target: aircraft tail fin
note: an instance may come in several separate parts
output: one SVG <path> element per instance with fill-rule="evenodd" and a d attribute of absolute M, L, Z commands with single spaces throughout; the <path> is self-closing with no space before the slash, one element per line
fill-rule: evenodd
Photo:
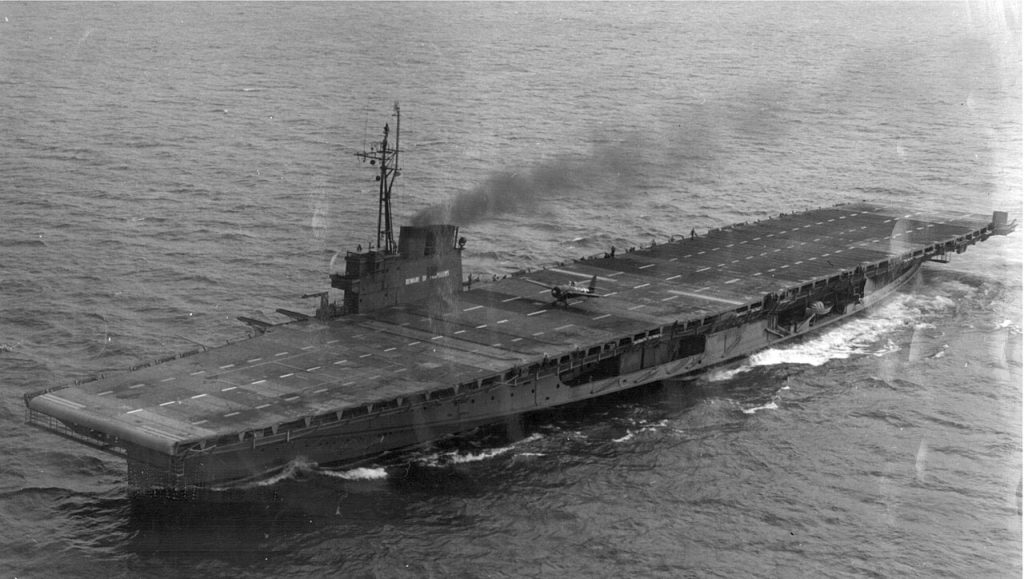
<path fill-rule="evenodd" d="M 589 285 L 588 288 L 591 293 L 592 293 L 596 290 L 596 286 L 597 276 L 596 273 L 591 280 Z"/>

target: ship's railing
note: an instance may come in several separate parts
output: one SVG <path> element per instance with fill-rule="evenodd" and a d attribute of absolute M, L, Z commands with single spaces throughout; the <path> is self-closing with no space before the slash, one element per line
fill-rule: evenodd
<path fill-rule="evenodd" d="M 80 443 L 122 458 L 127 458 L 127 452 L 125 448 L 117 444 L 105 442 L 77 431 L 58 419 L 30 408 L 26 408 L 26 423 L 36 427 Z"/>

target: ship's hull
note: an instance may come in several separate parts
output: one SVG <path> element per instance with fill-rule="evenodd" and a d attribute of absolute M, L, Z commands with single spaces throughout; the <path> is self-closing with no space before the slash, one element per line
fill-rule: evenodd
<path fill-rule="evenodd" d="M 448 435 L 503 421 L 522 414 L 553 408 L 627 390 L 666 379 L 697 375 L 712 367 L 740 359 L 762 349 L 815 332 L 854 316 L 884 300 L 913 280 L 920 268 L 922 260 L 915 260 L 880 278 L 867 277 L 863 295 L 853 302 L 838 295 L 827 311 L 761 311 L 745 319 L 716 324 L 699 335 L 673 341 L 657 335 L 628 352 L 597 353 L 584 364 L 569 369 L 557 365 L 505 381 L 431 394 L 431 398 L 371 411 L 365 415 L 278 432 L 253 433 L 236 442 L 173 457 L 136 446 L 127 447 L 129 483 L 134 489 L 205 487 L 230 484 L 271 476 L 296 460 L 325 465 L 354 464 L 378 457 L 383 453 L 411 448 Z"/>

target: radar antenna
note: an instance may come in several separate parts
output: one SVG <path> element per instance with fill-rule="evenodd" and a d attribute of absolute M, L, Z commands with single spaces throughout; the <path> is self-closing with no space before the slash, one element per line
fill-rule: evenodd
<path fill-rule="evenodd" d="M 396 126 L 394 134 L 394 146 L 390 147 L 389 138 L 390 128 L 386 122 L 383 133 L 383 137 L 378 149 L 371 146 L 370 150 L 356 153 L 364 162 L 368 160 L 371 165 L 380 165 L 380 173 L 375 177 L 379 184 L 379 200 L 377 234 L 377 249 L 385 254 L 397 254 L 397 245 L 394 240 L 391 206 L 391 190 L 395 179 L 400 173 L 398 162 L 400 123 L 400 112 L 399 105 L 395 101 L 394 108 L 394 114 L 396 118 Z"/>

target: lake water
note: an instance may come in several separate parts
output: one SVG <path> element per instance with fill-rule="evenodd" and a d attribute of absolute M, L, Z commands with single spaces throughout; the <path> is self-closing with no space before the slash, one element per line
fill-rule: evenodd
<path fill-rule="evenodd" d="M 665 384 L 530 420 L 513 439 L 479 436 L 423 451 L 400 461 L 340 472 L 303 464 L 265 485 L 176 502 L 130 498 L 122 461 L 24 425 L 23 394 L 247 335 L 237 315 L 280 321 L 275 308 L 309 311 L 316 305 L 300 295 L 326 288 L 333 256 L 375 237 L 374 175 L 352 154 L 377 139 L 397 100 L 402 106 L 402 166 L 394 203 L 400 224 L 423 212 L 451 215 L 469 239 L 466 270 L 485 277 L 790 211 L 857 200 L 927 210 L 1022 213 L 1020 5 L 998 3 L 544 3 L 499 4 L 372 3 L 0 4 L 0 424 L 0 575 L 7 577 L 588 577 L 1021 576 L 1021 234 L 994 238 L 945 264 L 927 264 L 913 289 L 837 329 L 684 383 Z"/>

